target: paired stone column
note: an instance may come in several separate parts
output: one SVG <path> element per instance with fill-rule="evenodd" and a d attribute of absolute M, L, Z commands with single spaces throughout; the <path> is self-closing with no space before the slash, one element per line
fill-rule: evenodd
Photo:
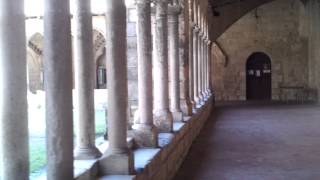
<path fill-rule="evenodd" d="M 75 93 L 76 91 L 75 109 L 77 125 L 77 140 L 75 152 L 75 159 L 94 159 L 100 157 L 101 155 L 100 151 L 96 148 L 95 143 L 95 118 L 94 99 L 94 95 L 95 63 L 93 59 L 92 21 L 91 6 L 90 1 L 86 0 L 76 0 L 75 3 L 74 24 L 75 28 L 74 45 L 74 59 L 75 81 Z"/>
<path fill-rule="evenodd" d="M 171 113 L 169 109 L 169 100 L 168 77 L 168 36 L 167 38 L 168 32 L 167 20 L 168 10 L 168 0 L 155 0 L 155 17 L 154 52 L 155 52 L 154 69 L 154 123 L 160 132 L 172 132 L 173 128 L 173 118 Z"/>
<path fill-rule="evenodd" d="M 29 166 L 28 125 L 28 115 L 27 111 L 28 107 L 27 102 L 27 79 L 26 48 L 25 25 L 24 4 L 24 0 L 11 0 L 3 1 L 0 1 L 0 65 L 0 134 L 0 168 L 0 179 L 5 180 L 10 180 L 14 179 L 25 180 L 29 179 Z"/>
<path fill-rule="evenodd" d="M 170 109 L 172 113 L 174 122 L 175 121 L 183 121 L 183 115 L 181 110 L 180 101 L 180 76 L 179 55 L 179 22 L 178 22 L 180 11 L 181 13 L 181 7 L 176 3 L 168 6 L 168 46 L 169 58 L 170 85 Z"/>
<path fill-rule="evenodd" d="M 137 24 L 137 38 L 138 60 L 138 89 L 139 105 L 138 111 L 136 115 L 135 120 L 133 127 L 134 131 L 133 130 L 135 140 L 139 146 L 144 147 L 157 147 L 157 131 L 153 123 L 153 106 L 152 83 L 152 48 L 151 25 L 151 11 L 150 0 L 137 0 L 137 13 L 138 17 Z"/>
<path fill-rule="evenodd" d="M 194 10 L 193 5 L 193 0 L 188 0 L 189 10 L 189 17 L 188 15 L 189 25 L 188 33 L 189 39 L 189 58 L 188 56 L 189 64 L 189 97 L 192 107 L 193 114 L 195 112 L 195 108 L 194 91 L 194 68 L 193 53 L 194 49 L 193 37 L 194 31 L 193 33 L 194 21 L 193 14 Z"/>
<path fill-rule="evenodd" d="M 108 134 L 109 146 L 99 163 L 100 167 L 100 172 L 102 175 L 111 174 L 117 174 L 121 175 L 126 174 L 131 174 L 134 172 L 132 151 L 128 148 L 126 138 L 127 140 L 128 102 L 127 66 L 126 39 L 126 8 L 124 0 L 108 0 L 106 6 L 106 58 L 108 70 L 107 72 L 108 88 Z"/>
<path fill-rule="evenodd" d="M 44 21 L 44 76 L 45 82 L 46 104 L 47 158 L 47 176 L 48 180 L 73 179 L 73 115 L 72 92 L 73 85 L 72 78 L 72 61 L 71 38 L 70 15 L 69 0 L 45 0 Z"/>

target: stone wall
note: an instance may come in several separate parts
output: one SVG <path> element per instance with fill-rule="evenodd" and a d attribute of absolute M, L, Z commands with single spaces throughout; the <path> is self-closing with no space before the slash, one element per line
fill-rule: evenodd
<path fill-rule="evenodd" d="M 93 161 L 79 160 L 75 162 L 75 180 L 91 180 L 95 179 L 104 180 L 116 180 L 120 179 L 133 180 L 169 180 L 173 179 L 184 160 L 193 142 L 210 116 L 213 106 L 213 98 L 210 98 L 205 105 L 200 108 L 198 112 L 191 117 L 185 117 L 185 122 L 174 122 L 174 133 L 160 133 L 158 138 L 159 144 L 159 148 L 142 148 L 133 150 L 134 159 L 135 175 L 109 175 L 97 178 L 99 175 L 98 171 L 99 165 L 99 161 Z M 132 149 L 132 145 L 128 142 L 128 147 Z"/>
<path fill-rule="evenodd" d="M 271 58 L 272 66 L 272 99 L 277 100 L 280 98 L 280 86 L 308 86 L 308 39 L 306 33 L 306 15 L 304 5 L 298 0 L 277 0 L 255 9 L 243 17 L 234 24 L 223 34 L 217 40 L 218 46 L 213 46 L 213 84 L 216 96 L 216 100 L 246 100 L 246 70 L 245 72 L 247 58 L 254 52 L 264 52 Z M 281 92 L 286 94 L 292 99 L 295 93 L 289 92 Z"/>

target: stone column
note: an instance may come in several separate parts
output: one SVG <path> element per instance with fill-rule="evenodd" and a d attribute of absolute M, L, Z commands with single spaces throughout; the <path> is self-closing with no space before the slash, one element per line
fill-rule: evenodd
<path fill-rule="evenodd" d="M 77 125 L 77 140 L 75 152 L 75 159 L 93 159 L 97 158 L 101 156 L 101 154 L 95 145 L 95 114 L 94 103 L 95 69 L 95 63 L 93 59 L 93 44 L 91 5 L 90 1 L 86 0 L 76 0 L 75 3 L 74 24 L 75 28 L 74 45 L 74 59 L 75 81 L 75 93 L 76 91 L 75 109 Z"/>
<path fill-rule="evenodd" d="M 206 36 L 205 32 L 203 32 L 202 41 L 202 94 L 204 99 L 202 100 L 207 101 L 208 99 L 206 92 L 206 60 L 207 56 L 206 51 Z"/>
<path fill-rule="evenodd" d="M 198 55 L 198 44 L 199 30 L 200 30 L 198 26 L 198 7 L 196 2 L 195 0 L 193 4 L 194 10 L 194 16 L 193 35 L 193 75 L 194 81 L 193 85 L 194 85 L 193 89 L 194 95 L 194 103 L 195 101 L 194 107 L 194 111 L 201 106 L 200 104 L 200 100 L 198 88 L 198 60 L 199 62 Z"/>
<path fill-rule="evenodd" d="M 139 146 L 146 147 L 157 147 L 157 131 L 153 123 L 153 106 L 152 83 L 152 49 L 151 26 L 151 11 L 150 0 L 137 0 L 137 13 L 138 17 L 137 24 L 137 38 L 138 60 L 138 99 L 139 97 L 138 110 L 133 127 L 135 140 Z"/>
<path fill-rule="evenodd" d="M 120 175 L 127 174 L 132 174 L 134 170 L 133 163 L 133 157 L 132 152 L 128 148 L 126 138 L 127 140 L 128 102 L 127 66 L 126 39 L 126 8 L 124 0 L 108 0 L 106 6 L 106 56 L 108 71 L 107 70 L 108 94 L 108 133 L 109 147 L 99 162 L 101 175 L 112 174 L 116 174 Z"/>
<path fill-rule="evenodd" d="M 200 101 L 198 87 L 198 54 L 198 38 L 199 28 L 195 25 L 194 24 L 193 33 L 193 63 L 194 67 L 193 71 L 194 75 L 194 94 L 195 105 L 194 109 L 196 109 L 200 107 Z"/>
<path fill-rule="evenodd" d="M 188 2 L 189 8 L 189 27 L 188 31 L 189 41 L 189 58 L 188 56 L 189 64 L 189 98 L 192 106 L 192 110 L 194 114 L 195 107 L 194 92 L 194 72 L 193 51 L 193 31 L 194 21 L 193 14 L 194 10 L 193 5 L 193 0 L 189 0 Z"/>
<path fill-rule="evenodd" d="M 204 41 L 205 53 L 204 55 L 205 59 L 204 69 L 205 71 L 204 75 L 205 79 L 205 83 L 204 88 L 206 97 L 209 98 L 208 85 L 208 75 L 207 77 L 208 73 L 208 46 L 207 42 L 208 42 L 207 36 L 206 36 Z"/>
<path fill-rule="evenodd" d="M 168 46 L 169 58 L 170 86 L 170 109 L 172 113 L 174 122 L 175 121 L 183 121 L 183 116 L 180 105 L 180 78 L 179 51 L 179 23 L 178 21 L 181 8 L 178 4 L 174 3 L 176 4 L 170 5 L 169 4 L 168 11 Z"/>
<path fill-rule="evenodd" d="M 203 33 L 201 29 L 200 32 L 198 34 L 198 92 L 199 100 L 199 104 L 201 107 L 204 103 L 204 100 L 202 88 L 203 78 L 203 69 L 202 71 L 203 66 L 202 63 L 203 65 L 203 44 L 202 39 Z"/>
<path fill-rule="evenodd" d="M 10 180 L 14 179 L 25 180 L 29 179 L 29 156 L 28 137 L 27 88 L 26 42 L 25 31 L 25 25 L 24 4 L 24 0 L 2 0 L 0 3 L 0 71 L 0 168 L 0 179 L 5 180 Z"/>
<path fill-rule="evenodd" d="M 44 74 L 46 99 L 47 153 L 47 176 L 48 180 L 73 179 L 73 115 L 72 92 L 73 85 L 72 74 L 72 61 L 71 38 L 70 18 L 69 1 L 67 0 L 45 0 L 44 19 Z"/>
<path fill-rule="evenodd" d="M 168 31 L 167 24 L 168 4 L 168 0 L 155 0 L 155 19 L 154 52 L 155 52 L 154 69 L 154 123 L 160 132 L 172 132 L 173 128 L 173 118 L 171 113 L 169 109 L 169 101 L 168 78 Z"/>
<path fill-rule="evenodd" d="M 210 79 L 211 73 L 210 69 L 211 69 L 210 63 L 211 65 L 211 42 L 208 38 L 207 43 L 207 87 L 209 96 L 212 96 L 212 93 L 210 85 L 211 80 Z"/>

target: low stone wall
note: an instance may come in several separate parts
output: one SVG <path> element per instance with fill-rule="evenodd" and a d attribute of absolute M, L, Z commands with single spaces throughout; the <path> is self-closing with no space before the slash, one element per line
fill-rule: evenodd
<path fill-rule="evenodd" d="M 206 103 L 198 112 L 191 117 L 186 117 L 184 122 L 178 122 L 174 123 L 174 133 L 159 133 L 159 148 L 150 148 L 138 149 L 134 150 L 134 156 L 136 175 L 112 175 L 104 176 L 97 179 L 104 180 L 168 180 L 173 179 L 175 175 L 179 169 L 185 158 L 194 140 L 198 135 L 209 116 L 213 107 L 213 97 L 206 102 Z M 98 172 L 98 161 L 96 162 L 92 163 L 91 167 L 86 169 L 88 170 L 83 169 L 83 173 L 81 173 L 74 179 L 79 180 L 89 180 L 96 179 Z"/>
<path fill-rule="evenodd" d="M 166 180 L 173 179 L 175 175 L 179 169 L 185 158 L 194 140 L 198 135 L 209 116 L 213 105 L 211 100 L 210 102 L 208 101 L 205 106 L 202 107 L 198 112 L 198 113 L 188 119 L 184 125 L 175 133 L 173 139 L 166 145 L 162 147 L 160 151 L 151 161 L 144 169 L 141 173 L 138 174 L 131 179 L 138 180 Z M 162 145 L 160 142 L 160 146 Z"/>

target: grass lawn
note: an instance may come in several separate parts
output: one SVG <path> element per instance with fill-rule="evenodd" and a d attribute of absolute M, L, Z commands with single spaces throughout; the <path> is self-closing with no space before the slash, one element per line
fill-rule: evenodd
<path fill-rule="evenodd" d="M 40 137 L 32 136 L 29 138 L 30 144 L 29 142 L 30 160 L 30 169 L 31 177 L 39 175 L 43 170 L 46 164 L 46 146 L 45 137 Z M 95 130 L 96 128 L 96 137 L 100 137 L 104 135 L 106 127 L 105 115 L 105 111 L 101 110 L 97 110 L 96 113 Z"/>

